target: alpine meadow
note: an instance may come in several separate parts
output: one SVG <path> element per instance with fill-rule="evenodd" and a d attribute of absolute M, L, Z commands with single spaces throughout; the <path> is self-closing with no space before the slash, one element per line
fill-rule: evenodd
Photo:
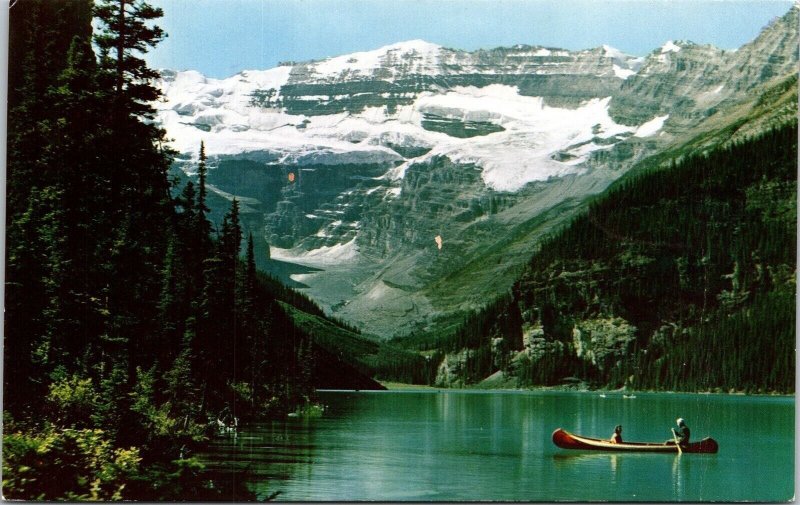
<path fill-rule="evenodd" d="M 5 499 L 45 501 L 485 501 L 783 501 L 794 497 L 793 419 L 796 373 L 798 62 L 800 3 L 681 1 L 660 28 L 677 34 L 633 55 L 602 42 L 591 48 L 551 46 L 547 38 L 592 14 L 616 24 L 664 8 L 656 3 L 508 0 L 494 13 L 486 0 L 453 0 L 438 43 L 420 39 L 431 19 L 446 9 L 432 0 L 411 0 L 399 26 L 380 28 L 397 6 L 375 0 L 324 2 L 249 0 L 237 3 L 178 0 L 11 0 L 9 7 L 3 375 L 2 493 Z M 597 450 L 623 420 L 628 438 L 656 440 L 627 448 L 671 453 L 570 459 L 552 447 Z M 713 8 L 754 30 L 734 48 L 716 47 L 725 23 L 683 22 L 680 13 Z M 220 35 L 229 50 L 251 38 L 283 59 L 260 69 L 244 67 L 248 49 L 219 53 Z M 677 418 L 694 427 L 698 446 L 653 426 Z M 499 19 L 520 42 L 512 45 L 476 38 Z M 751 484 L 745 460 L 773 466 L 770 479 Z M 533 22 L 525 33 L 499 15 L 511 9 Z M 327 54 L 314 43 L 332 44 L 352 43 L 359 50 Z M 205 76 L 186 55 L 222 65 Z M 723 472 L 715 454 L 718 450 L 742 469 Z M 163 69 L 164 51 L 190 62 Z M 781 13 L 747 19 L 753 5 Z M 647 31 L 632 27 L 618 39 L 632 41 Z M 748 423 L 754 429 L 752 446 L 740 441 Z M 562 427 L 588 436 L 580 447 Z"/>

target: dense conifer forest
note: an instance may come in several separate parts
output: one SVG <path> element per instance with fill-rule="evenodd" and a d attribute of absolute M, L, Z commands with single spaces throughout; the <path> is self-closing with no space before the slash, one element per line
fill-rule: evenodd
<path fill-rule="evenodd" d="M 7 252 L 5 293 L 3 491 L 5 498 L 47 500 L 164 499 L 244 499 L 250 495 L 228 482 L 211 482 L 193 453 L 212 435 L 245 420 L 301 410 L 313 402 L 318 357 L 328 358 L 282 309 L 279 300 L 321 316 L 323 311 L 305 298 L 255 270 L 252 236 L 242 237 L 237 200 L 217 227 L 208 220 L 205 155 L 201 146 L 197 181 L 178 186 L 167 177 L 173 154 L 166 145 L 165 132 L 153 124 L 152 102 L 160 96 L 152 81 L 158 74 L 147 66 L 141 56 L 166 36 L 154 23 L 163 13 L 143 0 L 27 0 L 15 3 L 10 15 Z"/>
<path fill-rule="evenodd" d="M 587 384 L 592 387 L 695 391 L 793 392 L 795 383 L 796 201 L 797 123 L 767 131 L 756 138 L 671 162 L 668 166 L 634 171 L 589 205 L 589 210 L 542 242 L 511 292 L 469 316 L 456 331 L 432 339 L 430 334 L 398 340 L 397 344 L 414 349 L 437 349 L 455 355 L 447 367 L 457 376 L 456 383 L 474 384 L 500 370 L 518 386 Z"/>

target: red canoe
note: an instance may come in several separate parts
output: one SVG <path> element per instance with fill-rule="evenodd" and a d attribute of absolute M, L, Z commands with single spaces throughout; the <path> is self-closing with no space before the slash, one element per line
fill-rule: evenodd
<path fill-rule="evenodd" d="M 673 445 L 666 445 L 662 443 L 648 443 L 626 442 L 619 444 L 600 439 L 585 437 L 572 434 L 560 428 L 553 431 L 552 438 L 555 445 L 564 449 L 629 452 L 677 453 L 677 447 Z M 691 443 L 681 449 L 685 453 L 718 453 L 718 443 L 712 438 L 706 438 L 698 442 Z"/>

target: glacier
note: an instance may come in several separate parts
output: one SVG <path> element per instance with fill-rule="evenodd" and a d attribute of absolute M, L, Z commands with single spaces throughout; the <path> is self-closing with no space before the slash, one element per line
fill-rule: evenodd
<path fill-rule="evenodd" d="M 587 100 L 572 108 L 547 106 L 543 97 L 521 95 L 517 86 L 493 84 L 484 87 L 460 86 L 438 92 L 423 91 L 410 103 L 389 112 L 386 106 L 368 107 L 361 111 L 311 116 L 290 114 L 282 110 L 253 107 L 250 98 L 255 91 L 267 87 L 274 90 L 277 98 L 289 75 L 289 66 L 262 72 L 247 71 L 223 80 L 207 79 L 193 71 L 175 73 L 161 85 L 166 99 L 158 105 L 158 117 L 178 152 L 198 154 L 200 138 L 204 140 L 208 156 L 233 155 L 253 151 L 268 151 L 283 163 L 309 164 L 374 163 L 400 162 L 386 174 L 390 180 L 402 179 L 405 167 L 438 156 L 447 156 L 453 161 L 473 164 L 481 168 L 484 183 L 497 191 L 514 192 L 531 182 L 578 173 L 584 170 L 581 165 L 593 150 L 610 148 L 613 143 L 587 145 L 593 138 L 608 139 L 620 134 L 644 134 L 635 127 L 616 124 L 608 114 L 611 97 Z M 475 121 L 494 124 L 503 130 L 483 136 L 459 138 L 425 128 L 422 123 L 428 114 L 454 121 Z M 373 68 L 383 50 L 357 54 L 345 60 L 335 58 L 321 64 L 319 68 L 329 74 L 340 72 L 339 63 L 354 60 L 358 72 Z M 406 159 L 386 144 L 430 147 L 426 155 Z M 650 135 L 663 126 L 665 118 L 654 118 L 655 123 L 642 124 Z M 562 151 L 575 155 L 567 161 L 557 161 L 553 155 Z M 398 46 L 416 48 L 429 47 L 419 44 Z"/>

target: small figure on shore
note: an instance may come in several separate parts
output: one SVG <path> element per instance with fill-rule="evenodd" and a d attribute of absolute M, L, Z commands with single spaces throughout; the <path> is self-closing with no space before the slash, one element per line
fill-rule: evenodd
<path fill-rule="evenodd" d="M 238 418 L 233 415 L 228 407 L 226 405 L 217 417 L 217 423 L 219 431 L 224 433 L 231 432 L 235 433 L 238 428 Z"/>
<path fill-rule="evenodd" d="M 618 424 L 615 428 L 611 438 L 610 437 L 610 442 L 612 443 L 619 444 L 623 442 L 621 432 L 622 434 L 622 426 Z"/>
<path fill-rule="evenodd" d="M 686 424 L 684 418 L 678 418 L 676 422 L 678 429 L 671 428 L 674 436 L 673 439 L 664 442 L 669 445 L 674 445 L 677 441 L 680 446 L 684 447 L 689 444 L 690 436 L 690 430 Z"/>

